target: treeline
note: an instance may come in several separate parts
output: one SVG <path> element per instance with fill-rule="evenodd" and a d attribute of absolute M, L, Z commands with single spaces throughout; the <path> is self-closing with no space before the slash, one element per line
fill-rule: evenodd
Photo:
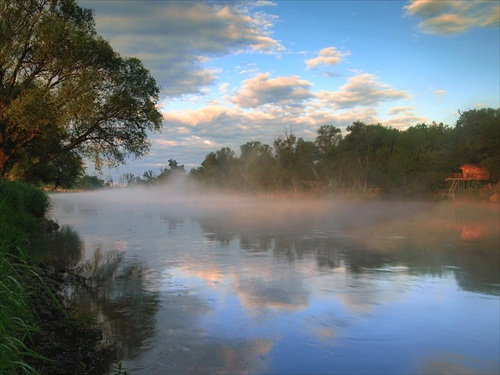
<path fill-rule="evenodd" d="M 248 142 L 240 146 L 240 156 L 227 146 L 207 154 L 200 167 L 190 170 L 188 177 L 197 181 L 207 188 L 221 188 L 239 191 L 268 192 L 326 190 L 363 191 L 374 190 L 384 193 L 399 193 L 407 195 L 432 194 L 447 188 L 445 177 L 454 172 L 459 172 L 459 167 L 465 164 L 473 164 L 489 169 L 491 183 L 498 183 L 500 176 L 500 110 L 488 108 L 463 112 L 454 127 L 436 123 L 415 125 L 405 130 L 400 130 L 377 124 L 368 125 L 358 121 L 347 127 L 347 134 L 343 136 L 340 129 L 330 124 L 319 127 L 315 141 L 296 137 L 292 130 L 287 130 L 270 145 L 255 141 Z M 152 171 L 145 172 L 142 178 L 127 174 L 122 182 L 129 184 L 154 183 L 167 180 L 178 171 L 184 172 L 184 167 L 180 168 L 175 160 L 169 160 L 170 169 L 163 169 L 157 178 Z"/>

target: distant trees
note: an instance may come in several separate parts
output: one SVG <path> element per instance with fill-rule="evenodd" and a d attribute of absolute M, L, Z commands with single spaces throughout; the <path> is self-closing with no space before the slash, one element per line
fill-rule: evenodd
<path fill-rule="evenodd" d="M 80 8 L 75 0 L 17 0 L 0 2 L 0 176 L 31 181 L 53 182 L 57 185 L 65 185 L 82 173 L 84 158 L 93 161 L 97 168 L 104 164 L 115 165 L 123 163 L 128 154 L 137 157 L 146 153 L 150 146 L 146 132 L 160 130 L 162 118 L 156 107 L 159 91 L 155 81 L 138 59 L 124 58 L 114 51 L 110 45 L 96 33 L 92 11 Z"/>
<path fill-rule="evenodd" d="M 462 112 L 453 131 L 452 143 L 454 151 L 453 158 L 458 161 L 458 164 L 473 163 L 489 169 L 490 173 L 490 180 L 495 181 L 500 181 L 500 109 L 485 108 L 487 109 L 473 110 Z"/>
<path fill-rule="evenodd" d="M 490 169 L 490 181 L 496 183 L 500 177 L 500 110 L 487 109 L 463 112 L 454 128 L 440 123 L 418 124 L 401 131 L 378 124 L 367 124 L 357 121 L 346 128 L 347 132 L 344 137 L 339 129 L 333 125 L 321 125 L 313 142 L 296 136 L 291 129 L 285 129 L 283 134 L 275 139 L 272 146 L 256 141 L 250 141 L 240 146 L 240 156 L 228 147 L 208 153 L 199 168 L 193 168 L 189 173 L 174 159 L 168 159 L 168 167 L 162 167 L 158 175 L 149 169 L 140 177 L 126 172 L 120 179 L 123 185 L 156 185 L 173 181 L 180 176 L 196 181 L 208 189 L 226 189 L 256 193 L 300 192 L 314 190 L 342 191 L 346 193 L 376 191 L 408 195 L 426 195 L 448 188 L 445 178 L 449 173 L 457 170 L 461 165 L 471 163 Z"/>
<path fill-rule="evenodd" d="M 210 152 L 201 163 L 201 167 L 193 171 L 193 175 L 197 176 L 209 187 L 234 187 L 234 185 L 241 187 L 244 183 L 239 175 L 239 168 L 238 161 L 233 150 L 228 147 L 223 147 L 223 148 L 214 152 Z"/>
<path fill-rule="evenodd" d="M 106 186 L 106 185 L 105 181 L 101 179 L 96 176 L 92 176 L 86 175 L 78 179 L 78 181 L 72 186 L 74 189 L 89 190 L 93 190 L 100 189 Z"/>
<path fill-rule="evenodd" d="M 252 141 L 240 146 L 239 170 L 242 178 L 243 178 L 244 190 L 248 191 L 271 190 L 276 184 L 278 177 L 278 166 L 277 161 L 274 156 L 272 148 L 268 145 L 257 141 Z"/>
<path fill-rule="evenodd" d="M 273 147 L 256 141 L 248 142 L 240 147 L 241 154 L 239 158 L 227 147 L 207 155 L 199 168 L 193 169 L 188 176 L 213 187 L 218 187 L 256 191 L 305 191 L 319 185 L 332 189 L 367 190 L 372 187 L 386 191 L 399 191 L 406 194 L 426 194 L 446 187 L 444 179 L 447 174 L 468 162 L 489 168 L 492 183 L 500 180 L 500 116 L 499 109 L 486 108 L 462 113 L 455 127 L 435 123 L 415 125 L 405 130 L 394 129 L 378 124 L 367 124 L 357 121 L 347 127 L 347 133 L 344 137 L 339 129 L 332 125 L 324 125 L 318 129 L 316 138 L 313 142 L 299 138 L 290 130 L 285 129 L 284 134 L 274 140 Z"/>

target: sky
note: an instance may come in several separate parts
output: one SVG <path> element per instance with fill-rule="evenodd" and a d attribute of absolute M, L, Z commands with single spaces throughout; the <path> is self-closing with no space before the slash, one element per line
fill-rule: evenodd
<path fill-rule="evenodd" d="M 94 9 L 97 30 L 122 56 L 139 58 L 156 80 L 161 90 L 159 108 L 163 115 L 163 131 L 150 136 L 152 145 L 150 154 L 119 168 L 103 172 L 115 176 L 128 172 L 140 177 L 148 169 L 157 174 L 172 158 L 188 170 L 199 166 L 208 153 L 228 146 L 239 156 L 240 146 L 250 141 L 270 144 L 287 130 L 306 140 L 314 141 L 320 125 L 333 125 L 342 129 L 356 121 L 402 129 L 421 123 L 441 122 L 453 127 L 461 112 L 476 108 L 500 108 L 500 2 L 484 0 L 450 1 L 443 0 L 379 1 L 298 0 L 280 1 L 206 1 L 80 0 L 81 7 Z"/>

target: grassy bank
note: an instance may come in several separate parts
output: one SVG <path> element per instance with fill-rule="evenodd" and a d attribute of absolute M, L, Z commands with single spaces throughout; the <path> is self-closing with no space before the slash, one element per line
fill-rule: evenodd
<path fill-rule="evenodd" d="M 75 314 L 64 308 L 62 301 L 56 295 L 57 281 L 27 256 L 30 239 L 41 234 L 47 224 L 45 216 L 50 206 L 50 200 L 44 192 L 29 185 L 17 182 L 11 182 L 0 179 L 0 374 L 83 374 L 102 373 L 103 359 L 103 352 L 96 344 L 95 331 L 89 323 L 77 318 Z"/>
<path fill-rule="evenodd" d="M 36 319 L 29 305 L 27 286 L 23 284 L 23 275 L 31 271 L 23 252 L 30 237 L 38 234 L 41 229 L 41 221 L 49 207 L 49 199 L 44 193 L 25 184 L 0 180 L 0 338 L 0 373 L 32 373 L 36 371 L 27 363 L 27 357 L 34 357 L 38 355 L 26 345 L 37 330 Z"/>

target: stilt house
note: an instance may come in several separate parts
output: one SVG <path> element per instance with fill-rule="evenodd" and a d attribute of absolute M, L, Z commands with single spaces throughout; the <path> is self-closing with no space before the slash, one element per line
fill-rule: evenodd
<path fill-rule="evenodd" d="M 453 173 L 446 179 L 449 180 L 457 179 L 462 180 L 489 180 L 489 172 L 487 168 L 483 168 L 475 165 L 469 164 L 465 164 L 459 168 L 463 173 Z"/>
<path fill-rule="evenodd" d="M 472 181 L 482 181 L 489 180 L 489 169 L 481 167 L 471 164 L 466 164 L 458 168 L 463 172 L 459 173 L 452 173 L 445 179 L 451 182 L 449 191 L 449 195 L 452 199 L 454 197 L 454 193 L 457 187 L 460 188 L 469 188 Z"/>

